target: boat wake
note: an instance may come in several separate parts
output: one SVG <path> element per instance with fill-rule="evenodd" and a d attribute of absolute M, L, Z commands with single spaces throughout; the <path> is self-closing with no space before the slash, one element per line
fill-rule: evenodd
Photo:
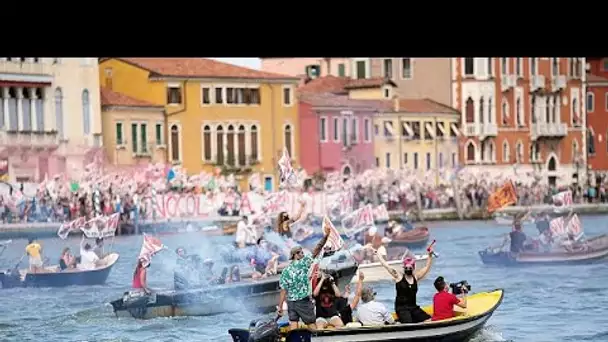
<path fill-rule="evenodd" d="M 469 342 L 513 342 L 515 341 L 505 339 L 499 331 L 493 325 L 488 325 L 479 331 Z"/>

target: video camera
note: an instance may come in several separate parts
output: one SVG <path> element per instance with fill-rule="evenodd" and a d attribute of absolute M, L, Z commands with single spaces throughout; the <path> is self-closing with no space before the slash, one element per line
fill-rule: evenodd
<path fill-rule="evenodd" d="M 450 283 L 449 286 L 451 290 L 451 291 L 454 295 L 458 295 L 463 293 L 463 289 L 466 288 L 466 291 L 469 292 L 471 291 L 471 287 L 466 280 L 465 280 L 455 283 Z"/>

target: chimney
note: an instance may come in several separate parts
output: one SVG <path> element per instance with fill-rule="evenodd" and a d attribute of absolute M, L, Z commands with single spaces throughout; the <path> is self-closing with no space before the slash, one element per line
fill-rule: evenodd
<path fill-rule="evenodd" d="M 400 110 L 400 101 L 398 96 L 396 95 L 394 95 L 393 98 L 393 109 L 395 112 L 399 112 Z"/>

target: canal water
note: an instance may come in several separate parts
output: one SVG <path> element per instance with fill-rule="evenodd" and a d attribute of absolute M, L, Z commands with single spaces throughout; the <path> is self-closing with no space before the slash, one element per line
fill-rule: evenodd
<path fill-rule="evenodd" d="M 501 288 L 505 289 L 505 299 L 484 330 L 475 337 L 473 341 L 532 341 L 536 342 L 573 341 L 608 341 L 608 290 L 608 261 L 588 265 L 511 268 L 483 266 L 476 252 L 486 247 L 499 243 L 510 228 L 496 226 L 490 222 L 466 221 L 462 222 L 439 222 L 430 224 L 431 234 L 437 241 L 436 250 L 440 254 L 427 280 L 421 283 L 418 300 L 421 305 L 431 302 L 434 291 L 431 280 L 440 275 L 451 281 L 468 280 L 474 291 Z M 209 317 L 163 318 L 142 321 L 115 317 L 108 302 L 121 296 L 123 292 L 129 289 L 136 259 L 141 247 L 142 236 L 117 237 L 112 248 L 121 254 L 105 286 L 72 287 L 57 289 L 0 289 L 0 341 L 230 341 L 227 330 L 232 327 L 246 327 L 255 315 L 246 313 L 228 314 Z M 171 250 L 181 245 L 190 252 L 212 257 L 219 245 L 231 242 L 232 237 L 205 237 L 193 233 L 160 237 Z M 164 251 L 153 259 L 148 279 L 152 289 L 168 289 L 172 287 L 175 258 L 172 252 Z M 80 238 L 63 241 L 56 239 L 42 240 L 45 256 L 53 260 L 58 258 L 62 248 L 68 246 L 77 252 Z M 22 256 L 26 240 L 16 240 L 5 252 L 0 261 L 0 268 L 12 268 Z M 608 223 L 605 216 L 591 216 L 581 218 L 588 237 L 608 232 Z M 394 285 L 388 282 L 374 285 L 379 299 L 392 308 L 394 295 Z M 526 229 L 530 236 L 534 229 Z"/>

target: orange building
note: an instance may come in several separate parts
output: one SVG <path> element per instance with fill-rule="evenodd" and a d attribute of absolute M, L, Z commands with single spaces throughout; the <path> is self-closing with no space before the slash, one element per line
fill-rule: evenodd
<path fill-rule="evenodd" d="M 586 79 L 586 86 L 587 90 L 586 97 L 588 137 L 587 152 L 589 165 L 590 175 L 592 175 L 592 182 L 597 180 L 608 171 L 608 57 L 587 58 L 588 65 Z"/>
<path fill-rule="evenodd" d="M 468 167 L 487 170 L 494 174 L 516 175 L 513 165 L 518 164 L 516 172 L 538 176 L 542 181 L 551 184 L 568 184 L 586 179 L 585 127 L 586 123 L 585 107 L 583 102 L 585 91 L 584 58 L 530 57 L 510 57 L 484 58 L 452 58 L 452 106 L 461 112 L 462 136 L 460 140 L 460 163 Z"/>

